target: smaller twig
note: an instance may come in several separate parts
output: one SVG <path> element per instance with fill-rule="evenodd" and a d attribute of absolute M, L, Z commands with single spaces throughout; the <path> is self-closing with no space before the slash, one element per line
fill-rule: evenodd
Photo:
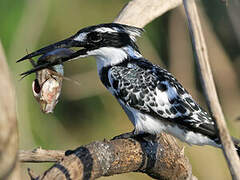
<path fill-rule="evenodd" d="M 54 150 L 46 150 L 41 148 L 37 148 L 33 150 L 20 150 L 19 155 L 19 160 L 22 162 L 37 162 L 35 163 L 44 162 L 56 162 L 61 160 L 64 156 L 64 151 Z"/>
<path fill-rule="evenodd" d="M 240 166 L 240 161 L 228 131 L 224 117 L 218 98 L 213 78 L 208 56 L 207 49 L 204 37 L 202 30 L 200 21 L 195 2 L 195 0 L 183 0 L 183 2 L 188 21 L 189 25 L 189 30 L 191 35 L 194 51 L 196 54 L 196 59 L 198 67 L 200 73 L 205 95 L 207 100 L 207 104 L 213 118 L 216 122 L 216 127 L 217 127 L 221 142 L 223 147 L 223 151 L 226 159 L 233 179 L 240 179 L 240 172 L 239 174 Z"/>

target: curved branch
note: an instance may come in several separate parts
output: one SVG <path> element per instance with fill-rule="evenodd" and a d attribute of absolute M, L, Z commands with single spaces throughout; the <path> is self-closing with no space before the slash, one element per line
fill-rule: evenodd
<path fill-rule="evenodd" d="M 239 168 L 240 170 L 240 161 L 228 131 L 227 127 L 221 107 L 218 98 L 213 78 L 208 56 L 207 48 L 203 33 L 196 5 L 194 0 L 183 0 L 183 2 L 189 25 L 189 29 L 191 36 L 194 50 L 196 54 L 196 60 L 201 77 L 201 82 L 204 88 L 204 91 L 207 102 L 208 107 L 213 117 L 216 122 L 216 127 L 218 130 L 221 141 L 223 147 L 223 151 L 226 159 L 233 179 L 240 179 Z"/>
<path fill-rule="evenodd" d="M 142 139 L 134 140 L 136 139 L 120 139 L 108 141 L 107 140 L 94 142 L 88 145 L 82 146 L 62 157 L 62 160 L 54 165 L 41 176 L 34 178 L 43 180 L 50 179 L 94 179 L 103 176 L 110 176 L 116 174 L 131 172 L 140 172 L 145 173 L 154 178 L 161 179 L 196 179 L 192 175 L 191 167 L 188 160 L 184 155 L 184 151 L 177 144 L 174 138 L 166 134 L 161 134 L 150 142 Z"/>
<path fill-rule="evenodd" d="M 156 18 L 168 11 L 175 8 L 181 4 L 182 4 L 182 0 L 136 0 L 132 0 L 123 8 L 118 16 L 114 21 L 114 22 L 119 23 L 126 24 L 139 27 L 143 27 L 149 23 Z"/>
<path fill-rule="evenodd" d="M 18 136 L 17 123 L 15 103 L 16 103 L 15 94 L 15 89 L 12 83 L 7 63 L 2 46 L 0 41 L 0 83 L 1 81 L 0 90 L 0 179 L 6 179 L 10 177 L 14 179 L 14 177 L 19 173 L 16 167 L 17 162 L 18 140 Z"/>

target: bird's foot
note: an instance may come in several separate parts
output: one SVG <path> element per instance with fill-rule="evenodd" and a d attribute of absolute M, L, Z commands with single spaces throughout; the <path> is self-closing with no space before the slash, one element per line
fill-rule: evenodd
<path fill-rule="evenodd" d="M 111 140 L 124 139 L 134 138 L 136 135 L 135 136 L 134 131 L 126 133 L 124 133 L 116 136 L 111 139 Z"/>
<path fill-rule="evenodd" d="M 65 152 L 65 156 L 69 156 L 75 153 L 75 150 L 66 150 Z"/>
<path fill-rule="evenodd" d="M 121 139 L 127 139 L 131 138 L 136 140 L 138 141 L 142 141 L 148 143 L 154 144 L 154 143 L 156 140 L 156 135 L 150 134 L 149 133 L 135 134 L 133 130 L 132 132 L 130 132 L 122 134 L 119 135 L 114 137 L 113 139 L 112 137 L 112 140 Z"/>

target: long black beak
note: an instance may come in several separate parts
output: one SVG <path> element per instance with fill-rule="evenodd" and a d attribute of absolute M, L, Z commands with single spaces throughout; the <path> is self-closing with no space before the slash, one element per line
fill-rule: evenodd
<path fill-rule="evenodd" d="M 71 38 L 66 39 L 50 45 L 46 47 L 40 49 L 25 56 L 17 61 L 17 63 L 23 61 L 27 59 L 30 59 L 36 56 L 43 55 L 41 54 L 46 54 L 57 49 L 62 48 L 82 47 L 83 47 L 83 49 L 81 49 L 67 56 L 61 57 L 54 59 L 54 61 L 50 60 L 52 61 L 45 60 L 47 61 L 38 61 L 36 66 L 32 69 L 23 73 L 19 74 L 24 77 L 32 73 L 36 72 L 45 68 L 48 68 L 53 66 L 75 58 L 86 55 L 87 50 L 85 48 L 84 50 L 85 45 L 84 43 L 77 41 L 75 41 L 73 37 L 69 37 Z"/>

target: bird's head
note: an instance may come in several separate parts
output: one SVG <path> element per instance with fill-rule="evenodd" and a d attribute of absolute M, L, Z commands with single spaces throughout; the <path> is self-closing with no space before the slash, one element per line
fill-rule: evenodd
<path fill-rule="evenodd" d="M 135 43 L 136 39 L 135 40 L 136 36 L 140 36 L 143 29 L 131 26 L 121 24 L 114 23 L 102 24 L 88 27 L 84 28 L 79 31 L 74 35 L 66 39 L 42 48 L 25 56 L 16 62 L 20 62 L 26 59 L 45 54 L 60 48 L 72 48 L 76 47 L 81 48 L 73 53 L 68 55 L 61 58 L 54 58 L 54 61 L 38 61 L 38 64 L 32 69 L 27 72 L 20 74 L 24 76 L 40 70 L 46 68 L 53 66 L 72 59 L 90 56 L 96 56 L 100 59 L 111 60 L 110 56 L 114 57 L 119 60 L 125 56 L 129 55 L 131 56 L 135 56 L 139 55 L 138 48 Z"/>

